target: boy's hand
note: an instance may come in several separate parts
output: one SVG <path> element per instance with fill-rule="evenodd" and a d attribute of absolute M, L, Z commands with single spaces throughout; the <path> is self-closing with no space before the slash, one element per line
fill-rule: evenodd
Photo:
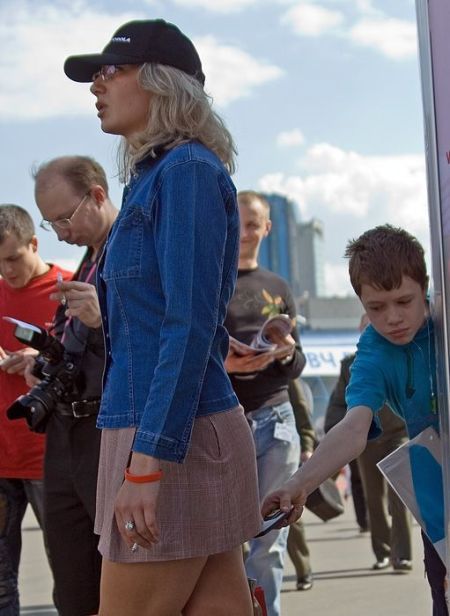
<path fill-rule="evenodd" d="M 278 509 L 288 512 L 292 506 L 292 510 L 288 518 L 284 521 L 283 526 L 286 526 L 291 524 L 301 517 L 307 497 L 306 491 L 293 486 L 292 482 L 288 481 L 279 489 L 268 495 L 264 500 L 261 508 L 261 512 L 263 517 Z"/>

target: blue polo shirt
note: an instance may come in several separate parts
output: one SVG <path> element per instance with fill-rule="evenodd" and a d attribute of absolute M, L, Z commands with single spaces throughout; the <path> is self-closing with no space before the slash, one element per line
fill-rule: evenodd
<path fill-rule="evenodd" d="M 439 429 L 438 413 L 432 400 L 432 392 L 436 393 L 436 368 L 433 323 L 429 317 L 412 341 L 405 345 L 395 345 L 383 337 L 370 324 L 363 333 L 358 343 L 356 356 L 351 368 L 351 378 L 346 390 L 346 402 L 350 413 L 352 408 L 362 405 L 370 408 L 374 415 L 368 438 L 374 438 L 382 432 L 378 411 L 386 404 L 405 421 L 409 437 L 412 438 L 429 426 Z"/>

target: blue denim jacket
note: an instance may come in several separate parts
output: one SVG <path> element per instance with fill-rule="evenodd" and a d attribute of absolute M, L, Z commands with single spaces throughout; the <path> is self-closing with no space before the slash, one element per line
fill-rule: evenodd
<path fill-rule="evenodd" d="M 133 451 L 180 463 L 186 456 L 195 417 L 226 410 L 239 404 L 223 364 L 228 350 L 228 334 L 223 325 L 227 306 L 235 286 L 239 245 L 239 222 L 234 185 L 222 164 L 214 154 L 197 142 L 189 142 L 166 152 L 156 159 L 148 158 L 138 165 L 137 174 L 125 190 L 121 210 L 111 230 L 98 272 L 99 296 L 105 334 L 106 358 L 103 393 L 98 423 L 99 428 L 138 427 L 133 447 Z"/>

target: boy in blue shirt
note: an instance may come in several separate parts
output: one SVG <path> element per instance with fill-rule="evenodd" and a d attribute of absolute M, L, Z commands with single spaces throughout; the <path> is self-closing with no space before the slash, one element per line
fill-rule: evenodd
<path fill-rule="evenodd" d="M 410 439 L 429 426 L 439 429 L 439 423 L 436 405 L 436 370 L 433 325 L 429 315 L 427 297 L 428 280 L 423 249 L 418 240 L 402 229 L 384 225 L 370 230 L 348 244 L 345 256 L 349 258 L 349 272 L 352 285 L 362 303 L 371 323 L 361 336 L 346 393 L 347 413 L 344 419 L 326 435 L 313 455 L 282 487 L 265 498 L 262 510 L 263 516 L 277 508 L 286 510 L 295 505 L 287 521 L 291 523 L 300 516 L 307 496 L 337 470 L 359 455 L 364 449 L 368 440 L 382 433 L 377 412 L 387 403 L 405 422 Z M 446 570 L 431 542 L 422 534 L 425 551 L 425 567 L 433 598 L 433 616 L 448 616 L 444 587 Z"/>

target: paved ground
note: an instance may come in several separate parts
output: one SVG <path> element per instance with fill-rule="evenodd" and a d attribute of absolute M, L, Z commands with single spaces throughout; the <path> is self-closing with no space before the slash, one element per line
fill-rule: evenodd
<path fill-rule="evenodd" d="M 429 597 L 428 585 L 424 577 L 420 532 L 417 526 L 414 527 L 414 570 L 408 574 L 394 574 L 391 569 L 380 572 L 371 572 L 371 566 L 375 560 L 371 552 L 369 535 L 358 533 L 351 507 L 347 506 L 345 515 L 325 524 L 307 511 L 305 515 L 307 536 L 315 578 L 314 587 L 309 591 L 299 592 L 295 590 L 295 573 L 290 561 L 286 564 L 284 585 L 282 599 L 282 616 L 431 616 L 431 601 Z"/>
<path fill-rule="evenodd" d="M 374 560 L 370 548 L 369 535 L 357 533 L 350 505 L 344 515 L 334 521 L 323 523 L 307 511 L 305 517 L 307 534 L 315 575 L 315 584 L 311 591 L 301 592 L 295 591 L 295 573 L 289 560 L 286 565 L 282 599 L 282 616 L 427 616 L 432 613 L 427 584 L 423 576 L 422 551 L 418 528 L 414 527 L 414 570 L 409 574 L 402 575 L 394 574 L 389 570 L 382 572 L 371 572 L 370 567 Z M 31 513 L 25 519 L 23 535 L 24 539 L 20 586 L 21 591 L 22 615 L 33 616 L 56 616 L 51 600 L 51 580 L 43 550 L 41 534 Z"/>

